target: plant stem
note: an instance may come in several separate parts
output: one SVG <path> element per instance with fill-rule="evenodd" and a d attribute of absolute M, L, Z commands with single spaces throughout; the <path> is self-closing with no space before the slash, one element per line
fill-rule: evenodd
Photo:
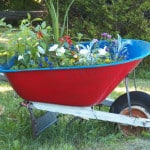
<path fill-rule="evenodd" d="M 52 25 L 54 36 L 54 42 L 57 43 L 59 38 L 59 14 L 58 16 L 59 12 L 58 14 L 58 7 L 57 9 L 57 13 L 55 10 L 54 3 L 53 5 L 53 0 L 45 0 L 47 6 L 50 14 L 51 16 L 52 21 Z M 57 1 L 57 7 L 58 5 L 58 0 Z"/>
<path fill-rule="evenodd" d="M 68 13 L 70 9 L 70 8 L 74 2 L 76 0 L 72 0 L 68 6 L 65 13 L 63 23 L 61 30 L 61 33 L 59 33 L 59 0 L 57 0 L 56 10 L 54 6 L 53 0 L 45 0 L 47 6 L 51 17 L 52 23 L 53 32 L 54 36 L 54 42 L 57 43 L 58 43 L 59 38 L 63 36 L 66 24 L 66 21 L 68 21 Z M 67 31 L 68 29 L 68 24 L 67 26 Z"/>
<path fill-rule="evenodd" d="M 69 13 L 70 8 L 74 2 L 76 0 L 72 0 L 67 8 L 64 16 L 64 18 L 63 22 L 64 20 L 63 25 L 61 31 L 60 37 L 61 36 L 62 37 L 64 33 L 66 22 L 68 15 L 68 11 Z"/>

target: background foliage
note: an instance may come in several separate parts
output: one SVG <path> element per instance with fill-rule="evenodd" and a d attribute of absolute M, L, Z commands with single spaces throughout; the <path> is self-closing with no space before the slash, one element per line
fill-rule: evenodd
<path fill-rule="evenodd" d="M 41 9 L 42 3 L 44 3 L 40 0 L 1 0 L 0 11 L 7 10 L 23 10 L 21 11 L 26 10 L 36 10 Z"/>
<path fill-rule="evenodd" d="M 150 40 L 150 1 L 148 0 L 141 0 L 135 1 L 129 0 L 123 1 L 125 0 L 98 0 L 94 1 L 88 0 L 75 0 L 74 4 L 73 4 L 69 13 L 69 25 L 70 33 L 73 34 L 80 32 L 85 34 L 89 37 L 98 37 L 101 32 L 111 32 L 109 33 L 114 34 L 118 33 L 122 36 L 126 38 L 134 38 L 146 40 Z M 7 10 L 43 10 L 47 9 L 45 5 L 45 0 L 1 0 L 0 11 Z M 59 10 L 60 12 L 60 18 L 64 19 L 63 18 L 64 13 L 68 4 L 71 0 L 59 0 L 60 4 Z M 48 17 L 49 22 L 51 22 L 50 17 Z"/>

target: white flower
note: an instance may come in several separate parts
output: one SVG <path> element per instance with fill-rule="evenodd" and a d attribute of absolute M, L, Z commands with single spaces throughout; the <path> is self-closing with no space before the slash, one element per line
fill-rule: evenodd
<path fill-rule="evenodd" d="M 64 47 L 61 47 L 57 49 L 56 54 L 58 56 L 62 56 L 62 54 L 64 54 L 66 50 L 65 49 Z"/>
<path fill-rule="evenodd" d="M 48 51 L 54 51 L 58 48 L 58 44 L 55 44 L 49 48 Z"/>
<path fill-rule="evenodd" d="M 45 50 L 40 46 L 36 47 L 38 48 L 38 52 L 41 54 L 45 54 Z"/>
<path fill-rule="evenodd" d="M 100 53 L 97 53 L 101 56 L 105 56 L 108 52 L 106 51 L 107 47 L 106 45 L 103 49 L 101 48 L 97 51 Z"/>
<path fill-rule="evenodd" d="M 18 57 L 18 61 L 23 60 L 24 59 L 23 55 L 19 55 Z"/>
<path fill-rule="evenodd" d="M 83 49 L 79 51 L 79 54 L 82 56 L 88 56 L 90 52 L 89 51 L 88 49 Z"/>
<path fill-rule="evenodd" d="M 75 45 L 76 48 L 79 52 L 80 48 L 79 45 Z"/>

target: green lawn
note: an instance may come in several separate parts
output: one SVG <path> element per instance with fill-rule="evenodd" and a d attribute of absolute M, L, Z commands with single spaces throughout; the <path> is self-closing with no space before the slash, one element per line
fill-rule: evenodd
<path fill-rule="evenodd" d="M 150 137 L 149 133 L 145 133 L 140 137 L 124 137 L 120 131 L 119 132 L 113 123 L 111 123 L 102 121 L 94 120 L 85 121 L 81 122 L 78 120 L 72 123 L 69 127 L 67 126 L 69 122 L 73 117 L 73 116 L 64 115 L 60 115 L 58 121 L 57 125 L 54 125 L 50 127 L 43 132 L 35 139 L 32 138 L 32 133 L 29 113 L 26 108 L 23 107 L 19 109 L 19 103 L 23 100 L 17 96 L 9 84 L 6 82 L 0 81 L 0 109 L 4 108 L 4 109 L 0 116 L 0 146 L 2 150 L 50 150 L 48 149 L 55 150 L 74 150 L 78 149 L 85 150 L 94 150 L 92 149 L 99 150 L 114 150 L 118 149 L 122 150 L 131 149 L 144 150 L 149 148 L 150 144 L 147 139 Z M 138 89 L 144 91 L 150 92 L 150 85 L 148 80 L 137 80 Z M 110 96 L 114 98 L 123 93 L 124 93 L 123 81 L 113 92 Z M 129 85 L 131 90 L 134 89 L 133 83 L 130 79 Z"/>

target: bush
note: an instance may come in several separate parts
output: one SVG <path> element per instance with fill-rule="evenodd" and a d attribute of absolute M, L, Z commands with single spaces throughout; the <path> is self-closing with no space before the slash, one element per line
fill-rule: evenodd
<path fill-rule="evenodd" d="M 114 34 L 119 33 L 122 37 L 146 40 L 150 41 L 150 28 L 149 24 L 150 24 L 149 14 L 150 10 L 150 1 L 148 0 L 137 1 L 127 0 L 126 1 L 122 0 L 99 0 L 93 1 L 89 0 L 83 1 L 79 0 L 75 0 L 75 1 L 70 10 L 69 15 L 69 30 L 71 34 L 74 34 L 80 32 L 88 36 L 89 37 L 98 37 L 101 32 L 108 32 L 112 34 Z M 36 10 L 45 9 L 45 0 L 24 0 L 26 1 L 18 0 L 1 0 L 0 10 Z M 70 0 L 59 0 L 60 16 L 63 20 L 63 15 Z M 49 21 L 51 21 L 50 18 Z M 62 20 L 59 21 L 62 22 Z"/>
<path fill-rule="evenodd" d="M 150 56 L 149 56 L 143 60 L 141 64 L 137 67 L 135 71 L 136 77 L 146 79 L 150 79 L 150 66 L 149 68 L 150 64 Z M 131 74 L 131 77 L 133 77 L 133 74 Z"/>
<path fill-rule="evenodd" d="M 106 32 L 106 31 L 113 34 L 119 33 L 122 37 L 129 38 L 134 38 L 138 39 L 149 40 L 150 42 L 150 21 L 149 19 L 145 17 L 145 12 L 146 12 L 150 11 L 150 2 L 149 0 L 139 1 L 125 0 L 127 1 L 121 0 L 99 0 L 92 2 L 94 1 L 88 0 L 84 1 L 76 0 L 76 1 L 72 7 L 69 18 L 69 26 L 73 33 L 80 32 L 87 34 L 89 36 L 93 37 L 98 36 L 102 32 Z"/>
<path fill-rule="evenodd" d="M 0 11 L 9 10 L 37 10 L 42 9 L 42 3 L 40 3 L 40 0 L 1 0 Z"/>

